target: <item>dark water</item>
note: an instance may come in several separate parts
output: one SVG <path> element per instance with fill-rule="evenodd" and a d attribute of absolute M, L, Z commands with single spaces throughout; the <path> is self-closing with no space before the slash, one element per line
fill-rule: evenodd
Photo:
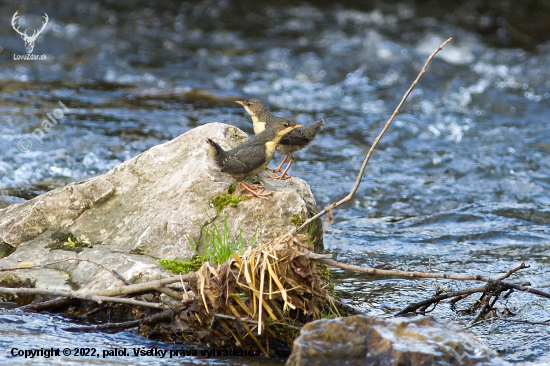
<path fill-rule="evenodd" d="M 192 357 L 193 351 L 200 355 L 201 351 L 212 351 L 212 348 L 201 348 L 190 345 L 175 345 L 157 342 L 126 332 L 122 332 L 111 334 L 102 332 L 76 333 L 64 331 L 63 328 L 75 326 L 61 317 L 44 314 L 26 313 L 19 311 L 4 312 L 0 309 L 0 359 L 4 365 L 8 364 L 57 365 L 137 365 L 142 366 L 155 365 L 263 365 L 280 365 L 285 363 L 281 360 L 266 360 L 259 357 L 205 357 Z M 24 350 L 52 350 L 59 349 L 59 353 L 39 354 L 33 357 L 29 352 L 26 359 L 24 355 Z M 183 351 L 184 357 L 177 354 Z"/>
<path fill-rule="evenodd" d="M 278 7 L 206 0 L 189 3 L 166 2 L 149 9 L 139 1 L 133 6 L 106 1 L 35 2 L 22 5 L 0 4 L 0 206 L 18 203 L 66 183 L 101 174 L 154 145 L 165 142 L 197 126 L 214 121 L 230 123 L 252 134 L 251 124 L 243 109 L 232 101 L 249 95 L 267 100 L 276 113 L 305 124 L 324 117 L 327 126 L 307 150 L 299 152 L 291 173 L 308 181 L 321 207 L 344 196 L 352 187 L 363 156 L 430 53 L 449 36 L 455 38 L 433 62 L 374 153 L 355 198 L 335 213 L 336 222 L 325 232 L 325 246 L 344 262 L 381 268 L 435 271 L 496 276 L 523 262 L 532 266 L 511 278 L 530 281 L 537 288 L 550 292 L 550 43 L 541 43 L 533 50 L 503 48 L 450 20 L 452 13 L 440 18 L 426 18 L 407 2 L 383 9 L 359 10 L 336 4 L 317 6 L 296 3 Z M 65 321 L 57 317 L 0 312 L 1 349 L 72 345 L 106 347 L 112 342 L 127 346 L 166 347 L 128 333 L 67 335 L 60 329 Z M 335 270 L 336 288 L 343 299 L 373 314 L 393 314 L 411 302 L 430 297 L 434 290 L 433 280 L 381 279 Z M 497 321 L 470 330 L 510 361 L 544 364 L 550 363 L 549 327 Z M 23 41 L 9 25 L 14 11 L 31 15 L 24 24 L 40 26 L 40 14 L 46 12 L 51 20 L 38 38 L 33 53 L 47 56 L 47 61 L 15 61 L 13 55 L 25 54 Z M 541 321 L 550 319 L 549 301 L 516 292 L 498 306 L 513 309 L 521 320 Z M 444 303 L 432 315 L 466 326 L 473 318 L 455 313 Z M 254 364 L 255 360 L 230 359 L 213 361 L 193 360 L 198 364 Z M 47 131 L 41 124 L 49 113 L 62 118 Z M 469 284 L 438 280 L 439 286 L 459 290 Z M 2 352 L 0 359 L 25 363 Z M 78 362 L 68 357 L 57 363 Z M 149 364 L 153 359 L 132 360 Z M 96 361 L 106 365 L 121 361 Z"/>

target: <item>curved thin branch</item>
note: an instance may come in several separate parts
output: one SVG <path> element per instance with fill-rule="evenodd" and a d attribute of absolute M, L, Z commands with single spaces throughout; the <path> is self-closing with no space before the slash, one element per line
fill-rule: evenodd
<path fill-rule="evenodd" d="M 378 136 L 376 138 L 368 152 L 363 162 L 356 180 L 356 182 L 349 194 L 339 201 L 335 202 L 328 206 L 318 213 L 304 222 L 302 225 L 297 228 L 295 232 L 299 232 L 308 226 L 313 221 L 329 212 L 344 203 L 350 200 L 356 192 L 360 184 L 367 164 L 373 152 L 379 141 L 389 127 L 393 120 L 408 97 L 423 75 L 425 74 L 427 67 L 437 53 L 447 44 L 453 39 L 449 38 L 438 47 L 428 58 L 419 74 L 405 94 Z"/>
<path fill-rule="evenodd" d="M 57 264 L 63 263 L 71 261 L 86 262 L 96 265 L 110 272 L 119 279 L 127 285 L 131 285 L 132 284 L 128 281 L 116 271 L 108 268 L 101 264 L 90 260 L 77 258 L 67 258 L 62 260 L 46 263 L 35 265 L 4 268 L 0 268 L 0 272 L 7 271 L 25 270 L 39 268 L 47 268 L 52 265 Z"/>
<path fill-rule="evenodd" d="M 148 302 L 125 298 L 119 298 L 113 297 L 92 295 L 76 291 L 56 290 L 52 290 L 37 288 L 12 288 L 0 287 L 0 293 L 5 294 L 13 294 L 36 295 L 58 296 L 67 297 L 96 302 L 100 304 L 104 302 L 112 302 L 123 303 L 136 306 L 142 306 L 161 309 L 165 309 L 163 304 Z"/>
<path fill-rule="evenodd" d="M 326 259 L 312 259 L 317 262 L 334 267 L 352 271 L 374 275 L 387 276 L 392 276 L 408 278 L 428 278 L 449 279 L 467 281 L 467 280 L 476 281 L 489 282 L 494 281 L 493 279 L 477 275 L 448 274 L 439 272 L 434 273 L 422 272 L 414 271 L 416 272 L 397 270 L 390 270 L 371 268 L 347 264 L 332 260 Z"/>
<path fill-rule="evenodd" d="M 515 284 L 502 281 L 499 278 L 505 278 L 520 269 L 529 267 L 527 265 L 523 264 L 510 270 L 504 275 L 496 279 L 493 279 L 479 275 L 468 275 L 437 273 L 415 272 L 396 270 L 388 270 L 371 268 L 351 265 L 327 259 L 312 259 L 317 262 L 334 267 L 373 275 L 392 276 L 408 278 L 430 278 L 449 279 L 467 281 L 479 281 L 501 286 L 508 289 L 512 288 L 519 291 L 531 293 L 550 299 L 550 294 L 524 285 L 525 284 Z"/>
<path fill-rule="evenodd" d="M 180 276 L 174 276 L 158 280 L 120 287 L 114 289 L 97 292 L 93 293 L 94 295 L 103 296 L 122 296 L 145 291 L 158 290 L 158 288 L 172 283 L 183 281 L 188 281 L 194 276 L 194 272 L 189 272 L 188 274 Z"/>
<path fill-rule="evenodd" d="M 490 318 L 484 319 L 476 322 L 464 328 L 466 330 L 476 326 L 483 323 L 491 321 L 502 321 L 509 322 L 522 323 L 532 325 L 549 325 L 550 327 L 550 320 L 548 320 L 540 322 L 536 322 L 518 319 L 509 319 L 498 317 L 492 317 Z"/>
<path fill-rule="evenodd" d="M 530 268 L 530 265 L 526 265 L 525 263 L 521 263 L 520 265 L 511 269 L 505 274 L 497 278 L 496 280 L 502 280 L 507 278 L 511 276 L 511 275 L 519 270 L 523 269 Z"/>

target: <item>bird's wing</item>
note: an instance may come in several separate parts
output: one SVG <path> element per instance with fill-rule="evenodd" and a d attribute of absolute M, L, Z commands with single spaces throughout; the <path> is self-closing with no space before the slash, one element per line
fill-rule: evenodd
<path fill-rule="evenodd" d="M 287 134 L 281 139 L 280 143 L 286 145 L 298 145 L 307 144 L 309 141 L 299 129 L 295 129 L 297 130 L 293 130 Z"/>
<path fill-rule="evenodd" d="M 248 146 L 241 146 L 235 149 L 237 151 L 229 151 L 221 171 L 229 174 L 246 173 L 251 171 L 257 168 L 265 162 L 266 157 L 265 146 L 263 145 L 252 145 Z"/>
<path fill-rule="evenodd" d="M 293 130 L 283 137 L 280 143 L 286 145 L 297 145 L 306 144 L 310 142 L 314 139 L 316 135 L 322 128 L 324 124 L 324 120 L 320 120 L 313 123 L 307 126 L 303 127 Z"/>

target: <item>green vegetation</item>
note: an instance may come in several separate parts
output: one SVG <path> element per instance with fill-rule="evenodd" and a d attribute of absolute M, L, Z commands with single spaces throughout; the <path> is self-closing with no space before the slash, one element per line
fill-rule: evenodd
<path fill-rule="evenodd" d="M 320 277 L 327 283 L 327 287 L 330 291 L 332 294 L 334 291 L 334 284 L 332 281 L 332 274 L 330 266 L 324 265 L 325 264 L 316 263 L 316 267 L 319 271 Z"/>
<path fill-rule="evenodd" d="M 291 219 L 291 223 L 297 228 L 301 226 L 306 220 L 302 218 L 297 214 L 293 214 Z M 315 221 L 313 221 L 307 227 L 310 238 L 312 237 L 315 231 Z"/>
<path fill-rule="evenodd" d="M 222 211 L 228 204 L 232 207 L 236 207 L 238 203 L 247 199 L 247 197 L 232 196 L 236 189 L 235 184 L 231 184 L 228 190 L 228 193 L 217 197 L 215 197 L 211 200 L 212 204 L 216 207 L 218 212 Z"/>
<path fill-rule="evenodd" d="M 92 244 L 85 238 L 78 238 L 73 234 L 69 232 L 64 233 L 64 232 L 57 231 L 52 234 L 50 238 L 53 240 L 45 246 L 53 250 L 58 249 L 68 251 L 73 251 L 79 253 L 85 248 L 92 248 Z"/>
<path fill-rule="evenodd" d="M 316 230 L 315 221 L 312 221 L 307 227 L 308 233 L 308 237 L 309 237 L 308 242 L 309 244 L 313 244 L 312 243 L 314 239 L 314 235 Z"/>
<path fill-rule="evenodd" d="M 329 305 L 328 309 L 324 309 L 321 313 L 321 317 L 325 319 L 333 319 L 337 317 L 348 316 L 349 312 L 343 307 L 338 308 L 332 301 L 329 301 Z"/>
<path fill-rule="evenodd" d="M 302 218 L 297 214 L 293 214 L 291 219 L 291 223 L 297 228 L 302 225 L 305 221 L 306 220 Z"/>
<path fill-rule="evenodd" d="M 203 232 L 203 238 L 202 243 L 198 243 L 196 242 L 188 236 L 187 237 L 190 244 L 199 256 L 199 245 L 201 244 L 204 251 L 204 256 L 209 261 L 216 265 L 220 265 L 230 258 L 234 253 L 239 251 L 247 245 L 253 246 L 256 240 L 257 228 L 250 244 L 247 243 L 242 236 L 242 232 L 239 227 L 239 235 L 236 241 L 231 241 L 229 228 L 227 222 L 227 217 L 226 215 L 222 226 L 219 219 L 212 222 L 212 227 L 203 226 L 201 228 Z"/>
<path fill-rule="evenodd" d="M 207 261 L 207 258 L 199 255 L 195 255 L 189 262 L 184 262 L 175 260 L 167 259 L 158 259 L 157 262 L 164 268 L 171 271 L 176 274 L 182 273 L 186 274 L 192 271 L 197 271 L 201 267 L 203 263 Z"/>
<path fill-rule="evenodd" d="M 246 197 L 242 197 L 234 196 L 233 195 L 228 193 L 214 198 L 211 201 L 214 205 L 217 208 L 218 212 L 222 210 L 229 204 L 232 207 L 236 207 L 238 203 L 247 199 Z"/>
<path fill-rule="evenodd" d="M 315 239 L 314 237 L 316 228 L 315 225 L 315 221 L 313 221 L 307 226 L 308 238 L 307 242 L 309 247 L 312 247 Z M 291 218 L 291 223 L 297 228 L 301 226 L 306 220 L 302 218 L 297 214 L 293 214 Z"/>

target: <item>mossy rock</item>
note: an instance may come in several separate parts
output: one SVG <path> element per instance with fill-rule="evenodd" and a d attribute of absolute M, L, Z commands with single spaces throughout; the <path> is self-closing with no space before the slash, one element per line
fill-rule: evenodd
<path fill-rule="evenodd" d="M 16 248 L 0 239 L 0 259 L 8 256 L 13 253 L 16 249 Z"/>
<path fill-rule="evenodd" d="M 78 238 L 73 234 L 69 232 L 63 232 L 57 231 L 50 236 L 51 240 L 46 246 L 52 250 L 58 249 L 67 251 L 71 251 L 79 253 L 85 248 L 92 248 L 92 244 L 88 240 L 84 238 Z"/>
<path fill-rule="evenodd" d="M 293 214 L 291 219 L 291 223 L 297 227 L 297 228 L 302 225 L 305 221 L 306 220 L 302 218 L 297 214 Z"/>
<path fill-rule="evenodd" d="M 324 248 L 323 243 L 323 237 L 322 222 L 320 217 L 309 224 L 308 227 L 303 230 L 302 233 L 307 233 L 309 236 L 308 245 L 314 252 L 319 253 L 323 252 Z M 297 228 L 301 226 L 306 220 L 297 214 L 293 214 L 290 221 Z M 315 208 L 314 215 L 317 211 Z"/>
<path fill-rule="evenodd" d="M 0 287 L 17 288 L 35 288 L 35 281 L 33 281 L 28 278 L 22 277 L 12 272 L 0 272 Z M 33 302 L 37 297 L 37 295 L 9 294 L 0 294 L 0 302 L 13 303 L 17 304 L 20 306 L 29 304 Z"/>
<path fill-rule="evenodd" d="M 201 268 L 202 264 L 208 260 L 204 257 L 200 256 L 195 256 L 188 262 L 184 262 L 176 260 L 166 259 L 158 259 L 157 262 L 164 268 L 171 271 L 175 274 L 181 273 L 186 274 L 192 271 L 196 271 Z"/>
<path fill-rule="evenodd" d="M 218 212 L 222 211 L 228 204 L 232 207 L 236 207 L 239 202 L 245 201 L 248 197 L 241 197 L 232 195 L 236 190 L 235 184 L 231 184 L 228 190 L 228 193 L 220 196 L 215 197 L 211 199 L 211 203 L 216 207 Z"/>

